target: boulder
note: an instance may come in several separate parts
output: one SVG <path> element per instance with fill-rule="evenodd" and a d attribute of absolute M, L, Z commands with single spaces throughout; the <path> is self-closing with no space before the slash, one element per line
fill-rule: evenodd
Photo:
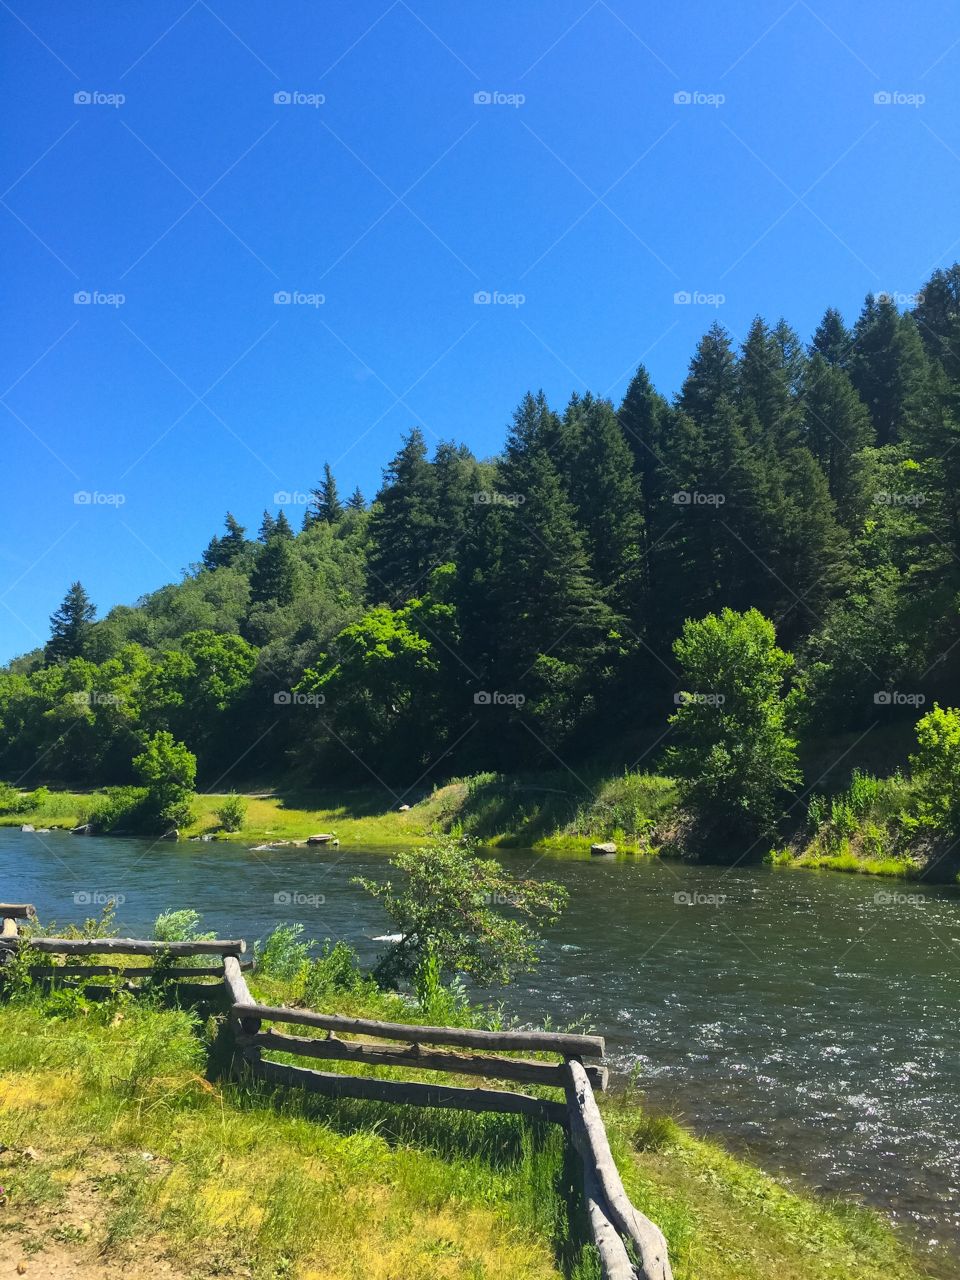
<path fill-rule="evenodd" d="M 88 835 L 92 834 L 92 825 L 88 823 L 86 824 L 82 824 L 71 829 L 71 834 Z"/>
<path fill-rule="evenodd" d="M 327 844 L 336 841 L 336 836 L 332 833 L 318 833 L 308 837 L 306 843 L 310 845 Z"/>
<path fill-rule="evenodd" d="M 590 850 L 591 855 L 599 857 L 615 855 L 617 851 L 617 845 L 613 842 L 605 842 L 601 843 L 596 843 L 591 845 Z"/>
<path fill-rule="evenodd" d="M 35 827 L 31 824 L 22 824 L 20 828 L 21 832 L 35 832 Z"/>
<path fill-rule="evenodd" d="M 405 812 L 409 811 L 411 806 L 408 804 L 401 804 L 398 808 L 398 812 Z"/>

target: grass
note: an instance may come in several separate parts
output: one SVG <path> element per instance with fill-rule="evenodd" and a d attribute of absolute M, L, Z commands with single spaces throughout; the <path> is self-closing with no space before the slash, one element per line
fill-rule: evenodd
<path fill-rule="evenodd" d="M 219 1014 L 199 1014 L 119 994 L 97 1004 L 71 990 L 46 995 L 30 990 L 2 1009 L 4 1035 L 0 1039 L 0 1179 L 6 1189 L 0 1212 L 6 1247 L 90 1261 L 92 1278 L 115 1264 L 129 1277 L 152 1276 L 164 1265 L 176 1276 L 230 1275 L 301 1280 L 410 1277 L 561 1277 L 598 1280 L 595 1254 L 586 1241 L 575 1167 L 560 1131 L 530 1125 L 520 1119 L 323 1100 L 225 1080 L 220 1072 L 227 1049 Z M 753 1167 L 642 1108 L 634 1091 L 603 1100 L 613 1149 L 632 1198 L 668 1235 L 676 1280 L 904 1280 L 926 1274 L 876 1214 L 788 1190 Z M 352 990 L 314 994 L 317 1007 L 406 1021 L 439 1015 L 361 983 Z M 304 974 L 292 984 L 253 976 L 254 993 L 270 1003 L 297 1000 Z M 477 1011 L 459 1009 L 452 1016 L 477 1021 Z"/>

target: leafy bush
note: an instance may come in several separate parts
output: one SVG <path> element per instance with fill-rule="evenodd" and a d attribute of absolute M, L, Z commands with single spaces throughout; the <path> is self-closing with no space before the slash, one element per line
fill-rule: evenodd
<path fill-rule="evenodd" d="M 132 764 L 147 789 L 141 817 L 143 825 L 152 830 L 159 830 L 187 825 L 193 818 L 190 802 L 196 777 L 197 757 L 181 742 L 176 741 L 170 732 L 160 731 L 148 738 L 143 751 L 135 757 Z"/>
<path fill-rule="evenodd" d="M 4 814 L 18 812 L 21 806 L 19 789 L 11 784 L 0 781 L 0 814 Z"/>
<path fill-rule="evenodd" d="M 304 1000 L 307 1005 L 314 1006 L 323 1002 L 325 998 L 335 993 L 363 994 L 376 991 L 376 982 L 362 974 L 359 957 L 354 949 L 342 940 L 333 945 L 328 939 L 323 945 L 322 953 L 312 961 L 307 972 L 304 989 Z"/>
<path fill-rule="evenodd" d="M 960 710 L 953 708 L 942 708 L 936 703 L 933 710 L 919 720 L 916 726 L 918 752 L 910 758 L 916 785 L 920 817 L 927 825 L 955 836 L 960 835 Z"/>
<path fill-rule="evenodd" d="M 300 975 L 309 963 L 310 944 L 301 940 L 303 924 L 280 924 L 263 940 L 257 940 L 254 947 L 255 966 L 262 976 L 288 981 L 292 981 Z"/>
<path fill-rule="evenodd" d="M 142 828 L 147 797 L 147 789 L 142 787 L 124 786 L 107 788 L 88 815 L 87 820 L 96 830 L 105 833 L 121 830 L 135 831 Z"/>
<path fill-rule="evenodd" d="M 187 908 L 163 912 L 157 918 L 154 925 L 154 939 L 165 942 L 190 941 L 201 939 L 213 939 L 216 935 L 212 932 L 199 932 L 201 916 L 195 909 Z"/>
<path fill-rule="evenodd" d="M 380 901 L 402 937 L 379 960 L 373 974 L 382 985 L 396 986 L 403 980 L 415 980 L 429 954 L 435 957 L 444 981 L 463 973 L 483 985 L 493 982 L 507 984 L 516 971 L 535 967 L 539 938 L 535 926 L 554 921 L 567 903 L 567 890 L 549 881 L 515 878 L 493 859 L 473 857 L 474 843 L 442 836 L 425 848 L 396 854 L 390 862 L 405 878 L 401 888 L 395 889 L 392 881 L 380 884 L 360 877 L 355 881 Z"/>
<path fill-rule="evenodd" d="M 247 803 L 244 797 L 232 792 L 216 812 L 216 816 L 223 830 L 230 832 L 239 832 L 245 824 L 247 813 Z"/>

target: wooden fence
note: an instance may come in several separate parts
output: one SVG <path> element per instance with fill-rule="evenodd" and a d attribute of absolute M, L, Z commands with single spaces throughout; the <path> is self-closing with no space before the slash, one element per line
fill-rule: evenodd
<path fill-rule="evenodd" d="M 555 1032 L 434 1027 L 324 1014 L 303 1008 L 273 1007 L 257 1003 L 247 987 L 244 940 L 200 940 L 176 942 L 122 938 L 76 939 L 21 935 L 18 922 L 35 916 L 30 904 L 0 904 L 0 964 L 24 944 L 45 956 L 70 958 L 101 955 L 142 956 L 164 961 L 162 967 L 106 964 L 31 964 L 27 972 L 42 979 L 61 977 L 74 982 L 90 976 L 112 976 L 135 991 L 135 980 L 159 977 L 187 987 L 187 979 L 220 978 L 207 986 L 192 982 L 194 996 L 226 996 L 239 1059 L 253 1076 L 273 1084 L 306 1090 L 330 1097 L 463 1110 L 515 1114 L 563 1126 L 581 1160 L 586 1213 L 606 1280 L 672 1280 L 665 1238 L 659 1228 L 631 1205 L 614 1161 L 593 1089 L 606 1090 L 608 1071 L 597 1060 L 605 1054 L 603 1037 Z M 472 1087 L 329 1072 L 265 1059 L 263 1053 L 279 1053 L 329 1062 L 452 1073 L 563 1089 L 565 1101 L 504 1089 Z M 217 956 L 220 962 L 206 967 L 170 966 L 171 958 Z M 275 1028 L 277 1023 L 326 1033 L 322 1036 L 293 1034 Z M 525 1052 L 550 1053 L 559 1061 L 505 1055 Z"/>

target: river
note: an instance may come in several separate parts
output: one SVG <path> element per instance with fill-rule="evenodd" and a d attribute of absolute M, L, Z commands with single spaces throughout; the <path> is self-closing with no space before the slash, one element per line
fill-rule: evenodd
<path fill-rule="evenodd" d="M 505 993 L 507 1011 L 534 1025 L 583 1019 L 606 1036 L 612 1068 L 635 1078 L 649 1101 L 750 1155 L 767 1170 L 876 1205 L 925 1243 L 938 1241 L 960 1259 L 960 891 L 864 877 L 764 868 L 693 867 L 656 860 L 588 859 L 510 851 L 500 856 L 514 870 L 559 880 L 570 890 L 570 907 L 547 937 L 541 967 Z M 205 927 L 252 942 L 282 920 L 300 920 L 310 938 L 345 938 L 371 961 L 387 924 L 377 903 L 350 883 L 354 875 L 384 878 L 388 868 L 383 854 L 344 849 L 256 851 L 234 844 L 163 843 L 0 830 L 0 900 L 34 902 L 43 921 L 74 922 L 97 911 L 97 898 L 123 897 L 117 916 L 126 932 L 142 936 L 162 909 L 191 906 L 201 911 Z"/>

